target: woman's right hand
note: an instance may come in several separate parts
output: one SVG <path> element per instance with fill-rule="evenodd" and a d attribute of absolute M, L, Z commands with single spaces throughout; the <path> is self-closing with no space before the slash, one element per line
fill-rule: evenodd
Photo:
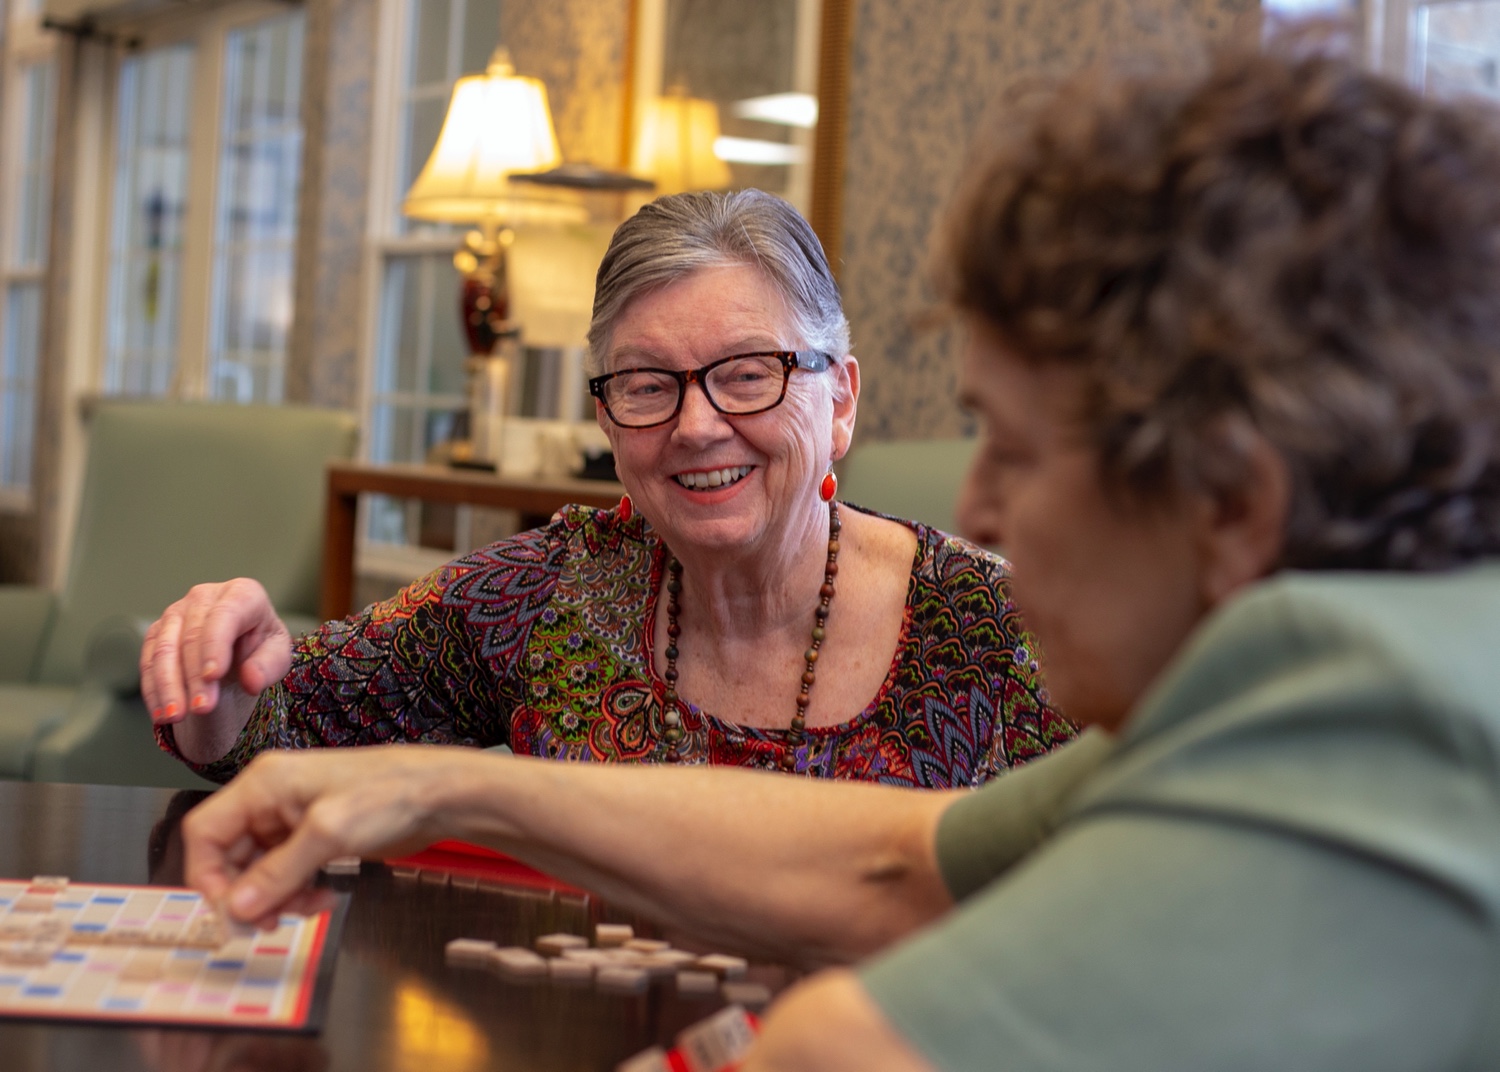
<path fill-rule="evenodd" d="M 148 630 L 140 655 L 141 690 L 154 725 L 175 724 L 174 734 L 179 751 L 193 762 L 208 762 L 223 755 L 247 721 L 259 693 L 282 678 L 291 665 L 291 637 L 262 586 L 252 579 L 242 578 L 220 583 L 198 585 L 170 606 Z"/>

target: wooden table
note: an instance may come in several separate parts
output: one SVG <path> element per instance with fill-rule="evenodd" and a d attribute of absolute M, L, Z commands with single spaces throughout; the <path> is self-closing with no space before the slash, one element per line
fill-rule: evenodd
<path fill-rule="evenodd" d="M 316 1036 L 0 1021 L 0 1067 L 7 1072 L 401 1072 L 610 1072 L 619 1061 L 653 1044 L 667 1043 L 682 1028 L 722 1007 L 720 1000 L 688 1001 L 660 982 L 644 995 L 612 995 L 590 989 L 512 983 L 486 972 L 446 966 L 443 945 L 453 937 L 476 936 L 524 946 L 554 930 L 588 933 L 601 920 L 633 923 L 638 932 L 675 938 L 604 904 L 597 897 L 531 889 L 469 890 L 397 878 L 384 864 L 366 861 L 359 876 L 329 880 L 351 893 L 323 1030 Z M 64 874 L 80 882 L 180 885 L 181 859 L 176 830 L 182 811 L 205 795 L 198 791 L 0 782 L 0 877 Z M 793 974 L 772 965 L 755 965 L 751 975 L 778 990 Z"/>
<path fill-rule="evenodd" d="M 625 488 L 614 481 L 501 477 L 486 471 L 458 469 L 437 466 L 334 462 L 328 467 L 324 549 L 322 569 L 321 615 L 326 621 L 350 614 L 353 589 L 358 497 L 362 493 L 377 493 L 426 501 L 514 510 L 531 519 L 546 519 L 562 506 L 572 503 L 606 508 L 617 504 Z"/>

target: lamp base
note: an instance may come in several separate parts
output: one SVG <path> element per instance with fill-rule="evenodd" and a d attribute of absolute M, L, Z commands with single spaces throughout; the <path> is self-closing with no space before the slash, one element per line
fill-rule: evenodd
<path fill-rule="evenodd" d="M 513 364 L 510 354 L 516 335 L 501 341 L 500 353 L 471 356 L 468 362 L 470 399 L 470 461 L 497 466 L 501 456 L 504 438 L 504 426 L 509 406 L 510 383 Z"/>
<path fill-rule="evenodd" d="M 469 458 L 455 456 L 450 458 L 448 465 L 452 468 L 459 469 L 485 471 L 493 473 L 498 470 L 498 463 Z"/>

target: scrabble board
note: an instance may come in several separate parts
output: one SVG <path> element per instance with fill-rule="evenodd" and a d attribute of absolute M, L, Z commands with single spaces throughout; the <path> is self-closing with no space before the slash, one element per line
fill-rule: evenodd
<path fill-rule="evenodd" d="M 30 881 L 0 879 L 0 1017 L 204 1026 L 299 1031 L 316 1031 L 329 979 L 342 908 L 308 917 L 284 915 L 273 932 L 226 924 L 197 892 L 181 888 L 89 884 L 39 877 Z"/>

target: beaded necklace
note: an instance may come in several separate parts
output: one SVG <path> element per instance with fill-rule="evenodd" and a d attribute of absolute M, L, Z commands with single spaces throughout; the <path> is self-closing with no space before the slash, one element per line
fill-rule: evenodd
<path fill-rule="evenodd" d="M 804 654 L 805 665 L 787 740 L 780 761 L 781 769 L 789 772 L 795 769 L 795 751 L 805 740 L 806 713 L 810 700 L 810 693 L 816 679 L 816 665 L 826 633 L 826 621 L 834 594 L 841 525 L 837 504 L 830 501 L 829 535 L 824 579 L 819 593 L 820 599 L 815 611 L 810 645 Z M 667 634 L 664 705 L 665 739 L 670 747 L 669 760 L 678 759 L 677 748 L 684 736 L 676 691 L 679 627 L 680 597 L 682 589 L 682 565 L 673 555 L 668 564 Z"/>

